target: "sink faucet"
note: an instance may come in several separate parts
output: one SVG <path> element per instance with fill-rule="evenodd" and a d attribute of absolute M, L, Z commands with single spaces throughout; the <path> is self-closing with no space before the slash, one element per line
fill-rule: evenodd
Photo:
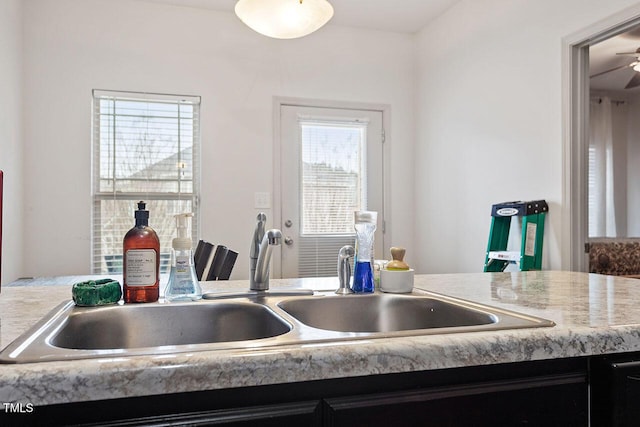
<path fill-rule="evenodd" d="M 266 218 L 266 214 L 262 212 L 258 214 L 250 249 L 250 276 L 249 281 L 250 287 L 249 291 L 233 292 L 208 292 L 203 294 L 203 299 L 211 299 L 232 298 L 252 296 L 262 296 L 269 295 L 274 296 L 313 295 L 314 291 L 311 289 L 297 288 L 289 288 L 269 291 L 269 276 L 271 255 L 274 247 L 280 245 L 282 240 L 282 234 L 280 230 L 276 229 L 265 230 Z"/>
<path fill-rule="evenodd" d="M 353 293 L 353 291 L 350 287 L 350 282 L 351 270 L 349 260 L 351 258 L 354 256 L 355 252 L 354 248 L 348 245 L 342 247 L 339 252 L 338 257 L 338 264 L 337 269 L 340 287 L 335 293 L 341 295 L 345 295 Z"/>
<path fill-rule="evenodd" d="M 265 232 L 266 215 L 263 213 L 259 213 L 251 244 L 250 255 L 250 290 L 259 291 L 264 291 L 269 289 L 269 275 L 271 254 L 274 246 L 280 245 L 282 238 L 281 230 L 271 229 Z"/>

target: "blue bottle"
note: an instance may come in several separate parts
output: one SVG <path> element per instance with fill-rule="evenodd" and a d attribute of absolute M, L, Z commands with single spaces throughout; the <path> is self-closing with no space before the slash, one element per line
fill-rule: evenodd
<path fill-rule="evenodd" d="M 354 273 L 352 289 L 355 293 L 371 293 L 375 290 L 373 269 L 374 251 L 374 234 L 376 229 L 377 217 L 377 212 L 369 211 L 357 211 L 353 213 L 356 233 L 356 252 L 354 264 Z"/>

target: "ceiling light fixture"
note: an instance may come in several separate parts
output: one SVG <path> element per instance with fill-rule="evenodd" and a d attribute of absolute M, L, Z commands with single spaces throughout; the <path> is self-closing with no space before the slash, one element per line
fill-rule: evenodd
<path fill-rule="evenodd" d="M 269 37 L 281 39 L 289 39 L 302 37 L 312 33 L 327 23 L 333 17 L 333 8 L 327 0 L 238 0 L 235 7 L 235 12 L 242 22 L 255 31 Z"/>

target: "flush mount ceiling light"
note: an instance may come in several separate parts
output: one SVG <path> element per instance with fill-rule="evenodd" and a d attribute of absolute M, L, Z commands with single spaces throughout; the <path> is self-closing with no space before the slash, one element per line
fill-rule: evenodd
<path fill-rule="evenodd" d="M 333 15 L 333 8 L 327 0 L 239 0 L 235 7 L 235 12 L 242 22 L 255 31 L 269 37 L 281 39 L 289 39 L 303 37 L 317 30 L 327 23 Z"/>

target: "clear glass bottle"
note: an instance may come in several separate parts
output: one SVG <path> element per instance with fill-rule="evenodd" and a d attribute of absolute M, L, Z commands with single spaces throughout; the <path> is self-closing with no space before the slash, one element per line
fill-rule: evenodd
<path fill-rule="evenodd" d="M 191 213 L 175 214 L 177 231 L 177 237 L 172 240 L 171 265 L 170 276 L 165 289 L 165 300 L 170 301 L 181 301 L 198 300 L 202 298 L 202 292 L 195 269 L 194 256 L 192 249 L 192 241 L 190 237 L 190 218 L 194 215 Z"/>
<path fill-rule="evenodd" d="M 376 229 L 377 217 L 377 212 L 369 211 L 356 211 L 354 214 L 354 225 L 356 232 L 356 251 L 354 265 L 354 273 L 352 290 L 357 293 L 372 293 L 375 289 L 374 275 L 373 271 L 374 251 L 374 234 Z"/>
<path fill-rule="evenodd" d="M 145 210 L 146 203 L 141 200 L 135 213 L 135 226 L 127 232 L 123 240 L 123 297 L 125 303 L 141 303 L 154 302 L 159 299 L 159 280 L 160 246 L 159 239 L 155 231 L 148 225 L 149 211 Z"/>

